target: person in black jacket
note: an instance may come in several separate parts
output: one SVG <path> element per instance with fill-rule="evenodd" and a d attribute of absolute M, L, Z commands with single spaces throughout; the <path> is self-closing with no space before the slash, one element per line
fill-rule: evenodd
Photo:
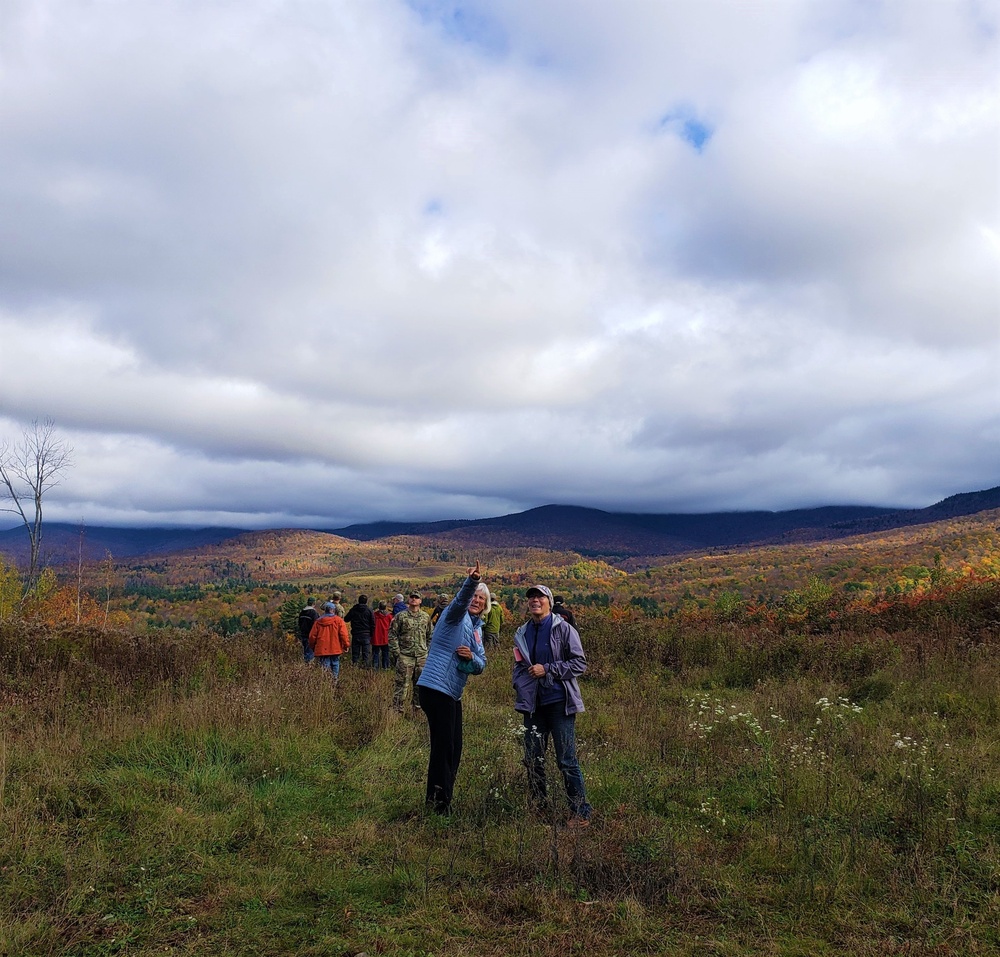
<path fill-rule="evenodd" d="M 433 608 L 430 613 L 431 624 L 436 626 L 440 617 L 451 600 L 451 596 L 445 593 L 438 595 Z"/>
<path fill-rule="evenodd" d="M 575 628 L 577 627 L 574 614 L 565 606 L 563 596 L 555 596 L 552 608 L 552 612 L 559 615 Z"/>
<path fill-rule="evenodd" d="M 348 612 L 344 619 L 349 624 L 351 631 L 351 645 L 352 663 L 356 665 L 360 662 L 363 667 L 370 667 L 372 652 L 372 639 L 375 625 L 374 616 L 367 603 L 368 599 L 366 595 L 360 595 L 357 602 Z"/>
<path fill-rule="evenodd" d="M 314 659 L 314 653 L 309 644 L 309 637 L 312 626 L 320 616 L 315 607 L 315 599 L 311 597 L 307 600 L 306 605 L 300 612 L 298 618 L 298 627 L 299 637 L 303 647 L 304 660 L 307 664 Z"/>

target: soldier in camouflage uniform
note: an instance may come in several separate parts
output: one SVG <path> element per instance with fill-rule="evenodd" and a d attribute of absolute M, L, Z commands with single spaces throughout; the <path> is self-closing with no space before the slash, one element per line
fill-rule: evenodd
<path fill-rule="evenodd" d="M 414 715 L 421 710 L 415 690 L 416 682 L 426 662 L 432 628 L 430 616 L 420 608 L 422 597 L 414 592 L 408 597 L 407 610 L 395 616 L 389 631 L 389 646 L 390 660 L 395 668 L 395 683 L 393 706 L 398 713 L 402 714 L 408 701 L 412 701 Z"/>
<path fill-rule="evenodd" d="M 329 601 L 335 606 L 334 613 L 343 619 L 347 613 L 342 603 L 342 592 L 338 590 L 334 590 Z"/>

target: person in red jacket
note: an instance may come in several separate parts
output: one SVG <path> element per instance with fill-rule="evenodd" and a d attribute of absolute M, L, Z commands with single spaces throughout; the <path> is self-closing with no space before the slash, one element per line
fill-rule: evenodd
<path fill-rule="evenodd" d="M 324 615 L 318 618 L 310 630 L 309 644 L 322 667 L 330 671 L 335 681 L 339 678 L 340 655 L 350 650 L 351 644 L 349 629 L 343 619 L 335 613 L 336 609 L 333 603 L 328 602 L 324 606 Z"/>
<path fill-rule="evenodd" d="M 386 601 L 380 601 L 374 615 L 375 627 L 372 638 L 372 665 L 374 669 L 388 670 L 390 666 L 390 658 L 388 644 L 389 631 L 393 618 L 393 614 L 387 610 L 387 605 Z"/>

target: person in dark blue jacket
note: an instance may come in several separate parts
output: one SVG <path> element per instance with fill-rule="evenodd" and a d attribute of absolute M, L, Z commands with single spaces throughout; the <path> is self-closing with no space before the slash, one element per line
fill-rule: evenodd
<path fill-rule="evenodd" d="M 462 695 L 469 674 L 482 674 L 487 662 L 483 645 L 481 615 L 489 604 L 489 592 L 482 580 L 478 560 L 458 593 L 439 618 L 430 642 L 427 659 L 417 683 L 420 705 L 427 718 L 430 734 L 430 753 L 427 778 L 426 802 L 429 809 L 441 814 L 450 814 L 454 787 L 462 751 Z"/>
<path fill-rule="evenodd" d="M 370 667 L 372 656 L 372 639 L 375 628 L 374 615 L 368 605 L 368 599 L 366 595 L 360 595 L 357 602 L 344 617 L 344 621 L 349 624 L 351 632 L 351 651 L 353 664 L 359 664 L 363 667 Z"/>

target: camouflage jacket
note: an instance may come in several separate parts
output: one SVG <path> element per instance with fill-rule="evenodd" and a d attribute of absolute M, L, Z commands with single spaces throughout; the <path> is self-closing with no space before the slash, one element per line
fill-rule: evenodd
<path fill-rule="evenodd" d="M 426 658 L 432 627 L 430 617 L 426 612 L 419 610 L 414 613 L 408 610 L 395 616 L 389 631 L 389 654 L 394 658 L 401 654 L 418 658 Z"/>

